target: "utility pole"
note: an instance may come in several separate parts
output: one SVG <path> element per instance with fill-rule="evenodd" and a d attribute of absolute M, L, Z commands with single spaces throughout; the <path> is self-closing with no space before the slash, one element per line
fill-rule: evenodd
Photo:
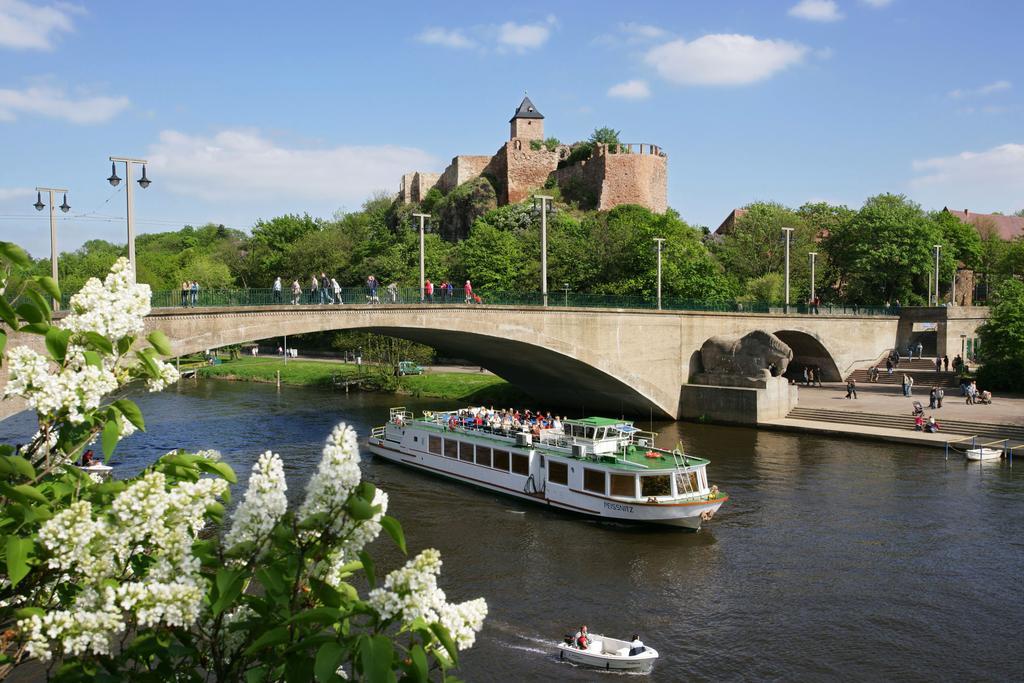
<path fill-rule="evenodd" d="M 663 245 L 665 238 L 656 237 L 652 240 L 656 242 L 657 258 L 657 306 L 658 310 L 662 310 L 662 255 Z"/>
<path fill-rule="evenodd" d="M 815 260 L 818 252 L 809 252 L 810 268 L 810 298 L 812 305 L 816 298 L 815 268 Z"/>
<path fill-rule="evenodd" d="M 538 199 L 540 202 L 541 228 L 541 279 L 543 306 L 548 306 L 547 259 L 547 215 L 549 203 L 553 201 L 553 197 L 541 195 L 534 195 L 535 207 Z"/>
<path fill-rule="evenodd" d="M 790 248 L 791 236 L 794 229 L 784 227 L 783 229 L 785 240 L 785 312 L 789 313 L 790 299 Z"/>
<path fill-rule="evenodd" d="M 424 242 L 425 220 L 430 218 L 430 214 L 418 213 L 414 213 L 413 216 L 419 218 L 419 265 L 420 283 L 419 281 L 420 291 L 419 295 L 421 303 L 425 301 L 425 249 Z"/>
<path fill-rule="evenodd" d="M 939 306 L 939 288 L 940 284 L 939 275 L 939 266 L 941 245 L 934 245 L 934 256 L 935 262 L 934 266 L 935 270 L 934 275 L 934 305 Z"/>
<path fill-rule="evenodd" d="M 49 210 L 51 253 L 51 276 L 55 283 L 59 285 L 58 272 L 58 256 L 55 208 L 55 193 L 64 193 L 63 202 L 59 207 L 63 213 L 67 213 L 71 208 L 68 204 L 66 195 L 69 190 L 55 188 L 37 187 L 37 201 L 33 206 L 41 212 L 44 206 L 41 200 L 41 191 L 47 191 L 49 196 Z M 53 298 L 52 309 L 59 310 L 61 302 Z"/>

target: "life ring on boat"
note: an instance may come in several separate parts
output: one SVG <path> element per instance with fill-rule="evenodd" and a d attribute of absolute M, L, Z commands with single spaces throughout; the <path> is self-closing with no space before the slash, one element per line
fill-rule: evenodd
<path fill-rule="evenodd" d="M 645 453 L 645 457 L 650 459 L 659 458 L 659 460 L 662 456 L 662 454 L 652 450 L 650 450 Z"/>

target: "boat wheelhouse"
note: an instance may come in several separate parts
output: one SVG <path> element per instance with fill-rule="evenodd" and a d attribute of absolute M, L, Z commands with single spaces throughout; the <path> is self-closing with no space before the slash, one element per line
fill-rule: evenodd
<path fill-rule="evenodd" d="M 697 530 L 728 498 L 707 480 L 708 460 L 685 454 L 681 449 L 665 450 L 654 447 L 656 434 L 638 429 L 629 421 L 595 417 L 563 420 L 560 429 L 513 430 L 480 407 L 446 412 L 425 412 L 419 419 L 403 407 L 391 409 L 389 423 L 374 429 L 367 445 L 374 454 L 393 461 L 495 491 L 574 512 L 616 520 L 664 524 Z"/>

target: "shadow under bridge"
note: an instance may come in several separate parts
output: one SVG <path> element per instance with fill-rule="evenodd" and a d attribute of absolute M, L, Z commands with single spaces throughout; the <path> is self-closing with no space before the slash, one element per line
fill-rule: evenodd
<path fill-rule="evenodd" d="M 820 369 L 822 381 L 838 382 L 844 379 L 832 355 L 827 349 L 820 339 L 810 333 L 792 330 L 781 330 L 774 333 L 777 337 L 792 349 L 794 356 L 789 365 L 789 369 L 786 374 L 791 377 L 802 378 L 803 367 L 816 367 Z"/>

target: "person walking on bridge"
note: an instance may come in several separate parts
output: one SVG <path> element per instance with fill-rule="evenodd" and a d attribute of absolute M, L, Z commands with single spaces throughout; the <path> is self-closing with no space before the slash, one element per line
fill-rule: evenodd
<path fill-rule="evenodd" d="M 465 303 L 470 304 L 473 300 L 473 292 L 471 282 L 467 279 L 464 286 L 465 298 Z"/>
<path fill-rule="evenodd" d="M 273 284 L 273 299 L 274 303 L 282 303 L 282 284 L 281 277 L 277 276 Z"/>
<path fill-rule="evenodd" d="M 332 277 L 330 280 L 331 287 L 333 291 L 335 300 L 339 304 L 343 304 L 342 291 L 340 286 L 336 279 Z"/>
<path fill-rule="evenodd" d="M 433 303 L 434 286 L 430 279 L 426 278 L 424 284 L 424 301 L 429 303 Z"/>
<path fill-rule="evenodd" d="M 301 286 L 296 278 L 291 286 L 292 300 L 292 305 L 298 305 L 300 301 L 301 295 Z"/>
<path fill-rule="evenodd" d="M 308 303 L 312 304 L 316 303 L 318 295 L 319 287 L 319 283 L 314 273 L 311 277 L 309 293 L 308 299 Z"/>

